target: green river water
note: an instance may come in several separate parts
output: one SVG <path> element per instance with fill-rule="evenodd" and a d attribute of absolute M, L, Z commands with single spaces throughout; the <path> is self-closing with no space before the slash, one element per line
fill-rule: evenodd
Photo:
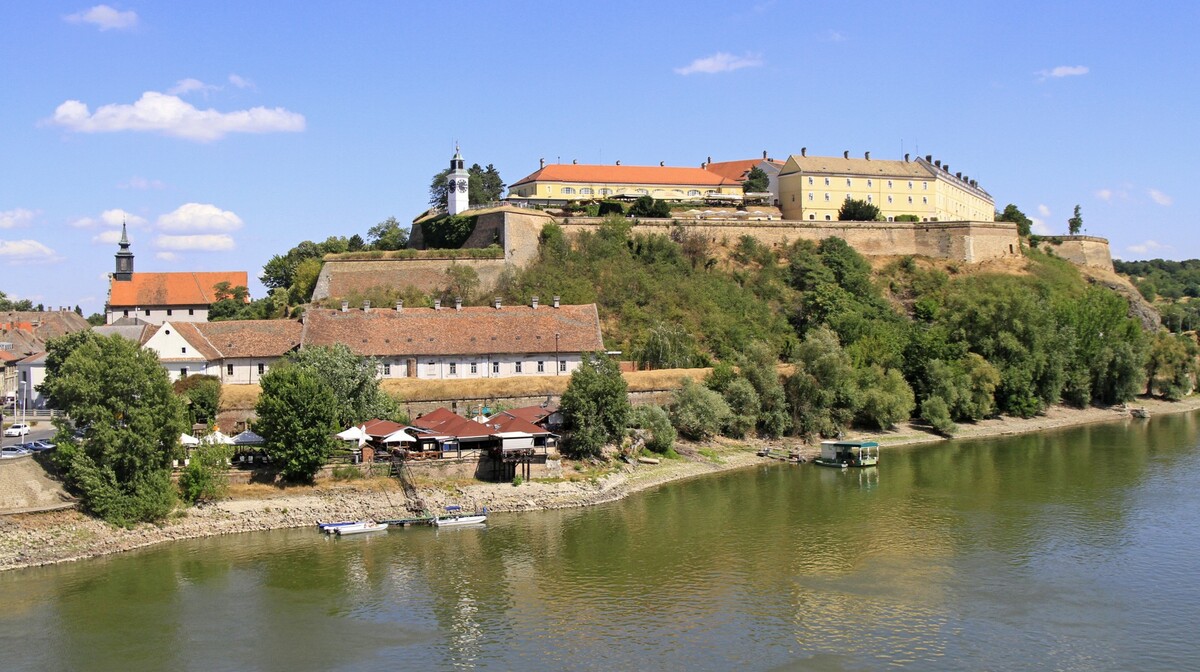
<path fill-rule="evenodd" d="M 0 670 L 281 670 L 785 670 L 1187 670 L 1200 668 L 1200 487 L 1200 415 L 1188 414 L 1031 435 L 886 450 L 877 469 L 844 472 L 807 465 L 772 465 L 670 485 L 602 507 L 493 516 L 486 529 L 409 529 L 340 540 L 302 529 L 179 542 L 107 558 L 0 574 Z"/>

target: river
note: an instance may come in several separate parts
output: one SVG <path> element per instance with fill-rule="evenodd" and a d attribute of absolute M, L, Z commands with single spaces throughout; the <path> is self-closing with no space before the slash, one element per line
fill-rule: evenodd
<path fill-rule="evenodd" d="M 1030 435 L 886 450 L 879 468 L 855 471 L 777 464 L 678 483 L 595 508 L 493 516 L 486 529 L 413 528 L 341 540 L 298 529 L 179 542 L 94 560 L 0 574 L 0 670 L 62 670 L 447 670 L 472 668 L 538 670 L 1183 670 L 1195 665 L 1200 612 L 1200 414 L 1180 415 Z"/>

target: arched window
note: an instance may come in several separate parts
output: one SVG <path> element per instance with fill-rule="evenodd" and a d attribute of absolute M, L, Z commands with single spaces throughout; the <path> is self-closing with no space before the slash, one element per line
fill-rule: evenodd
<path fill-rule="evenodd" d="M 575 192 L 574 188 L 568 187 L 562 187 L 560 191 L 563 194 L 574 194 Z"/>
<path fill-rule="evenodd" d="M 689 190 L 686 194 L 690 197 L 700 196 L 700 191 L 698 190 Z"/>
<path fill-rule="evenodd" d="M 600 195 L 606 196 L 612 194 L 612 190 L 608 188 L 601 188 L 600 191 Z"/>
<path fill-rule="evenodd" d="M 811 220 L 815 220 L 815 214 L 810 213 L 809 215 L 809 219 Z"/>
<path fill-rule="evenodd" d="M 582 195 L 592 195 L 594 192 L 592 188 L 581 188 L 578 192 Z"/>
<path fill-rule="evenodd" d="M 644 188 L 639 188 L 635 190 L 636 193 L 644 195 L 648 195 L 648 190 Z"/>
<path fill-rule="evenodd" d="M 825 216 L 825 221 L 831 221 L 832 219 L 831 215 L 827 214 Z"/>

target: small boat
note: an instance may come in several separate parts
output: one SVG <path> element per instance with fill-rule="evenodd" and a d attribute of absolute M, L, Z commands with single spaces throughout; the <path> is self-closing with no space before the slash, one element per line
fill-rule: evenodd
<path fill-rule="evenodd" d="M 433 520 L 433 516 L 423 516 L 419 517 L 384 520 L 378 522 L 390 524 L 388 525 L 395 527 L 405 527 L 417 525 L 431 525 Z"/>
<path fill-rule="evenodd" d="M 437 527 L 457 526 L 479 524 L 486 523 L 487 518 L 487 514 L 477 514 L 473 515 L 466 515 L 443 518 L 437 517 L 433 518 L 433 525 Z"/>
<path fill-rule="evenodd" d="M 872 441 L 822 441 L 821 446 L 821 454 L 813 460 L 815 464 L 837 468 L 864 467 L 874 466 L 878 464 L 879 456 L 879 443 Z"/>
<path fill-rule="evenodd" d="M 364 521 L 339 521 L 335 522 L 317 523 L 318 530 L 328 534 L 333 533 L 334 529 L 345 526 L 358 524 Z"/>
<path fill-rule="evenodd" d="M 387 530 L 389 526 L 388 523 L 366 522 L 333 528 L 335 533 L 340 536 L 375 532 Z"/>

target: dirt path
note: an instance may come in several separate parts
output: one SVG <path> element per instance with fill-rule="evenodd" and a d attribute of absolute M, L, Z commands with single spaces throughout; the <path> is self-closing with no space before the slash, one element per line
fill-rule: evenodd
<path fill-rule="evenodd" d="M 242 486 L 232 489 L 230 500 L 186 510 L 158 525 L 140 525 L 132 529 L 116 529 L 73 510 L 0 516 L 0 570 L 55 563 L 136 549 L 166 541 L 310 525 L 322 520 L 409 517 L 408 501 L 399 483 L 391 479 L 374 479 L 343 484 L 327 483 L 309 487 Z M 610 473 L 589 477 L 586 464 L 580 473 L 565 469 L 573 478 L 529 482 L 521 485 L 482 483 L 419 483 L 416 494 L 433 508 L 455 503 L 466 508 L 486 505 L 492 512 L 523 511 L 592 505 L 613 501 L 661 484 L 764 463 L 756 453 L 761 448 L 799 452 L 811 458 L 817 447 L 793 440 L 738 442 L 723 440 L 703 446 L 681 444 L 682 460 L 664 460 L 659 464 L 623 465 Z M 1028 419 L 1002 418 L 963 426 L 956 438 L 973 438 L 1026 433 L 1130 418 L 1127 411 L 1116 409 L 1072 409 L 1055 407 L 1043 416 Z M 854 438 L 875 438 L 886 449 L 945 440 L 919 427 L 907 425 L 878 434 L 855 434 Z M 1200 410 L 1200 395 L 1181 402 L 1146 401 L 1144 405 L 1154 415 Z"/>

